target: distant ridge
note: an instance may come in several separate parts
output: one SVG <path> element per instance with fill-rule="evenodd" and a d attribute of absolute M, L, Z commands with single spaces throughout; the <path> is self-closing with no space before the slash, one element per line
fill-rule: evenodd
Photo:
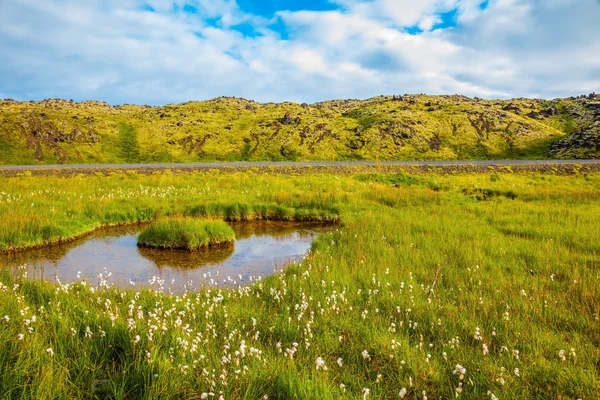
<path fill-rule="evenodd" d="M 128 105 L 112 106 L 106 103 L 94 101 L 77 102 L 55 99 L 34 102 L 0 101 L 0 164 L 47 164 L 189 162 L 214 161 L 312 161 L 375 160 L 532 159 L 600 159 L 600 95 L 593 94 L 556 100 L 527 99 L 487 100 L 456 95 L 447 96 L 405 95 L 381 96 L 365 100 L 331 100 L 310 105 L 287 102 L 264 104 L 239 98 L 223 97 L 206 101 L 160 106 Z"/>

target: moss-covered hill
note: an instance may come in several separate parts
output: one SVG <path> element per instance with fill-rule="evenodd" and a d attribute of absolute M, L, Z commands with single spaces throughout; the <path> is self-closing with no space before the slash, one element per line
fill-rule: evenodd
<path fill-rule="evenodd" d="M 263 104 L 237 98 L 224 98 L 159 107 L 130 105 L 114 106 L 98 102 L 76 102 L 60 100 L 33 102 L 0 101 L 0 164 L 105 163 L 171 162 L 266 160 L 373 160 L 377 156 L 382 160 L 405 160 L 555 158 L 600 158 L 600 95 L 592 95 L 546 101 L 530 99 L 492 100 L 473 99 L 462 96 L 439 96 L 413 95 L 377 97 L 362 101 L 356 100 L 329 101 L 310 105 L 293 103 Z"/>

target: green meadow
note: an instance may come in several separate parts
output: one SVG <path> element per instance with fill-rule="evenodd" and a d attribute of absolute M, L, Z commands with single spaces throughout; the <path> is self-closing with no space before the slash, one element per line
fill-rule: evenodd
<path fill-rule="evenodd" d="M 327 221 L 340 223 L 335 232 L 316 238 L 309 256 L 277 273 L 237 288 L 203 287 L 178 295 L 147 289 L 124 289 L 111 285 L 108 276 L 99 284 L 84 281 L 57 283 L 28 279 L 23 269 L 0 268 L 0 394 L 9 399 L 125 399 L 341 399 L 597 399 L 600 395 L 600 173 L 553 174 L 515 173 L 506 172 L 440 174 L 422 173 L 286 174 L 212 171 L 183 173 L 159 172 L 149 175 L 126 172 L 80 176 L 4 176 L 0 182 L 0 249 L 6 251 L 61 242 L 105 226 L 162 220 L 168 217 L 189 219 Z M 127 266 L 109 265 L 108 271 Z"/>

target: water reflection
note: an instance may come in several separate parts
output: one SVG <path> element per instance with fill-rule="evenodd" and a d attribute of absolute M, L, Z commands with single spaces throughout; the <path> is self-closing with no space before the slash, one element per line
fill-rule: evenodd
<path fill-rule="evenodd" d="M 310 249 L 311 243 L 317 235 L 335 230 L 335 225 L 272 222 L 262 221 L 230 224 L 236 233 L 236 243 L 232 246 L 196 252 L 169 251 L 137 247 L 136 236 L 141 227 L 121 227 L 104 229 L 69 243 L 10 254 L 0 254 L 0 265 L 5 265 L 14 270 L 19 266 L 26 264 L 29 278 L 50 279 L 58 278 L 62 283 L 85 278 L 93 284 L 109 275 L 108 281 L 122 287 L 135 286 L 151 286 L 147 283 L 154 277 L 158 277 L 168 287 L 175 291 L 182 291 L 186 284 L 199 285 L 212 279 L 221 284 L 229 276 L 237 282 L 241 274 L 246 282 L 250 276 L 264 276 L 273 273 L 274 269 L 294 260 L 298 260 Z"/>
<path fill-rule="evenodd" d="M 234 254 L 235 245 L 228 245 L 230 246 L 220 247 L 194 252 L 179 250 L 166 250 L 142 247 L 138 248 L 138 253 L 151 262 L 158 268 L 195 269 L 207 265 L 217 265 L 224 262 Z"/>

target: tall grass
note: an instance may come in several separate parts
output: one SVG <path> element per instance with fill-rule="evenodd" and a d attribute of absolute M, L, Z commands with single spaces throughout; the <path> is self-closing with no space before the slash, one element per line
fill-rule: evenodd
<path fill-rule="evenodd" d="M 420 176 L 427 184 L 406 183 L 393 187 L 383 177 L 302 177 L 260 176 L 157 176 L 157 182 L 138 176 L 118 176 L 88 181 L 73 179 L 39 182 L 42 195 L 28 197 L 34 181 L 19 178 L 4 184 L 2 206 L 25 218 L 48 218 L 49 207 L 36 214 L 26 212 L 33 197 L 42 201 L 46 185 L 54 185 L 56 192 L 73 200 L 63 204 L 71 210 L 84 209 L 107 191 L 116 197 L 100 206 L 99 216 L 108 209 L 132 209 L 134 201 L 119 192 L 136 194 L 137 205 L 164 215 L 202 202 L 229 201 L 293 205 L 322 204 L 324 210 L 338 209 L 343 223 L 335 233 L 318 237 L 308 258 L 252 285 L 231 289 L 211 287 L 177 296 L 150 289 L 124 290 L 112 287 L 106 275 L 97 287 L 85 282 L 54 284 L 0 271 L 0 319 L 0 357 L 0 391 L 6 398 L 250 398 L 288 399 L 293 398 L 372 398 L 449 399 L 593 399 L 599 397 L 600 291 L 599 259 L 600 176 L 501 175 L 493 180 L 488 175 Z M 514 192 L 515 197 L 496 196 L 478 197 L 477 188 Z M 23 200 L 6 208 L 7 193 Z M 67 230 L 76 217 L 57 225 Z M 169 190 L 164 201 L 151 195 Z M 2 221 L 4 233 L 12 230 Z"/>

